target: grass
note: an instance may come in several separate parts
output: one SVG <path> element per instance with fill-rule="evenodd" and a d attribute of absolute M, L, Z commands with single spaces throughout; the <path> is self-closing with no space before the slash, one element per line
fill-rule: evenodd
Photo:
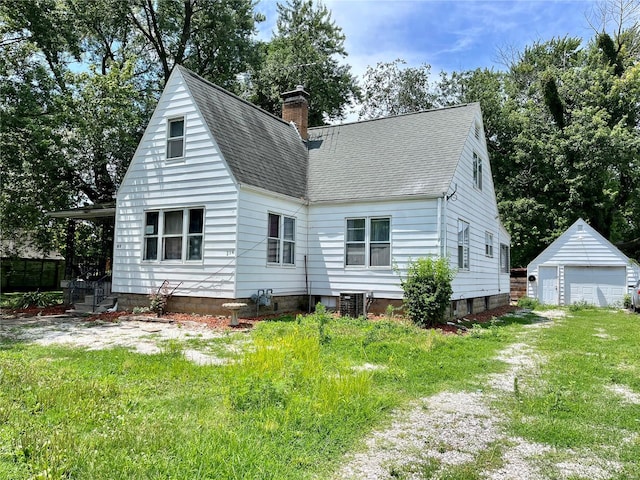
<path fill-rule="evenodd" d="M 389 411 L 418 397 L 446 389 L 476 388 L 478 374 L 502 369 L 501 363 L 489 359 L 515 335 L 517 324 L 478 336 L 446 336 L 395 321 L 370 322 L 356 319 L 324 320 L 317 315 L 262 323 L 252 332 L 251 342 L 239 343 L 243 351 L 235 362 L 221 366 L 198 366 L 186 360 L 182 352 L 200 342 L 196 339 L 166 342 L 158 355 L 139 355 L 120 348 L 96 351 L 3 341 L 0 345 L 0 478 L 81 478 L 104 479 L 171 478 L 180 479 L 215 478 L 301 479 L 328 476 L 347 449 L 353 448 L 366 432 L 385 419 Z M 223 338 L 217 348 L 222 348 L 230 341 Z M 365 364 L 374 369 L 358 369 Z"/>
<path fill-rule="evenodd" d="M 554 466 L 567 451 L 589 451 L 622 464 L 619 478 L 640 478 L 640 443 L 637 435 L 640 407 L 610 392 L 612 386 L 640 393 L 640 317 L 617 312 L 584 309 L 548 328 L 523 330 L 527 319 L 512 317 L 471 329 L 467 336 L 445 336 L 435 331 L 418 329 L 401 321 L 331 320 L 321 314 L 259 323 L 247 338 L 235 334 L 212 341 L 196 338 L 166 341 L 157 355 L 141 355 L 119 348 L 97 351 L 0 341 L 0 478 L 183 479 L 214 478 L 306 479 L 330 477 L 347 451 L 359 448 L 367 433 L 387 421 L 390 411 L 421 397 L 447 390 L 482 390 L 487 374 L 504 370 L 506 365 L 493 359 L 498 351 L 523 336 L 547 360 L 528 375 L 519 376 L 516 392 L 498 397 L 493 407 L 505 414 L 511 435 L 556 447 L 553 454 L 540 455 L 539 466 L 548 478 L 562 478 Z M 496 442 L 467 464 L 442 468 L 437 460 L 394 470 L 394 478 L 433 478 L 466 479 L 482 478 L 481 472 L 501 467 L 510 445 Z M 194 347 L 227 353 L 233 361 L 221 366 L 198 366 L 184 359 L 183 351 Z"/>
<path fill-rule="evenodd" d="M 625 400 L 624 395 L 613 393 L 612 388 L 640 396 L 640 317 L 622 312 L 602 309 L 583 309 L 575 308 L 570 310 L 571 317 L 555 323 L 554 327 L 530 332 L 528 339 L 545 359 L 534 374 L 518 378 L 518 387 L 512 397 L 504 400 L 499 407 L 510 415 L 509 427 L 512 433 L 529 441 L 550 445 L 556 448 L 553 459 L 556 463 L 564 448 L 585 452 L 620 464 L 619 478 L 640 478 L 640 439 L 637 433 L 640 429 L 640 405 L 636 402 Z M 560 474 L 552 467 L 547 467 L 547 476 L 555 479 Z"/>

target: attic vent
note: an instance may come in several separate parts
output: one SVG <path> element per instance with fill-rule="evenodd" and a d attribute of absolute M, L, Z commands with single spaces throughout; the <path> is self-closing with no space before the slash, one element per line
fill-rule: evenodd
<path fill-rule="evenodd" d="M 475 124 L 475 138 L 479 140 L 481 136 L 481 127 L 479 123 L 477 121 Z"/>
<path fill-rule="evenodd" d="M 340 292 L 340 316 L 347 316 L 353 318 L 357 318 L 365 315 L 365 294 L 357 292 Z"/>
<path fill-rule="evenodd" d="M 577 231 L 579 232 L 583 232 L 584 230 L 584 226 L 583 224 L 579 224 L 577 227 Z"/>

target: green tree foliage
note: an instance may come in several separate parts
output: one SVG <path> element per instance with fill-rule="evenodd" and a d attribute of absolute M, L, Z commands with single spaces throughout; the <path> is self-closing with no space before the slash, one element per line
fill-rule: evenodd
<path fill-rule="evenodd" d="M 362 106 L 359 113 L 359 119 L 369 119 L 396 115 L 426 110 L 434 107 L 436 99 L 430 84 L 430 75 L 431 67 L 426 64 L 416 67 L 400 67 L 407 64 L 403 59 L 397 59 L 391 62 L 380 62 L 374 67 L 368 67 L 364 75 L 362 94 Z"/>
<path fill-rule="evenodd" d="M 303 85 L 310 94 L 309 126 L 323 125 L 328 120 L 343 118 L 351 101 L 359 95 L 357 84 L 350 72 L 350 66 L 338 62 L 348 56 L 344 46 L 344 36 L 340 28 L 333 21 L 327 7 L 310 0 L 288 0 L 286 4 L 278 4 L 277 30 L 273 39 L 260 50 L 262 58 L 257 69 L 252 72 L 248 87 L 250 100 L 278 116 L 281 111 L 280 94 L 293 89 L 298 85 Z"/>
<path fill-rule="evenodd" d="M 630 257 L 640 258 L 640 221 L 637 213 L 640 202 L 640 65 L 637 45 L 640 34 L 637 22 L 633 28 L 620 30 L 614 37 L 599 32 L 586 46 L 577 38 L 561 38 L 534 43 L 513 59 L 507 71 L 474 70 L 466 72 L 442 73 L 438 82 L 432 85 L 402 73 L 411 69 L 399 70 L 400 62 L 381 64 L 367 72 L 363 111 L 366 117 L 415 111 L 424 108 L 416 99 L 428 98 L 436 107 L 480 101 L 485 123 L 485 130 L 499 206 L 503 221 L 512 236 L 512 265 L 523 267 L 579 217 L 584 218 L 597 230 L 622 248 Z M 407 81 L 421 93 L 402 96 L 395 93 L 406 89 Z M 381 108 L 380 98 L 390 101 L 394 108 Z"/>
<path fill-rule="evenodd" d="M 411 320 L 418 325 L 431 327 L 444 320 L 452 293 L 452 288 L 451 284 L 454 273 L 451 269 L 448 258 L 430 258 L 424 257 L 410 263 L 407 270 L 407 279 L 400 281 L 404 292 L 404 309 Z"/>

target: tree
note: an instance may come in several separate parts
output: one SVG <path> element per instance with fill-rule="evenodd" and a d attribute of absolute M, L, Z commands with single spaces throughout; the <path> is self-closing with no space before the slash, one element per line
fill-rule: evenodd
<path fill-rule="evenodd" d="M 368 67 L 363 77 L 363 91 L 359 119 L 369 119 L 415 112 L 432 108 L 436 105 L 436 95 L 432 92 L 429 78 L 431 69 L 430 65 L 424 64 L 418 67 L 408 67 L 400 68 L 407 63 L 401 59 L 397 59 L 391 62 L 380 62 L 374 67 Z"/>
<path fill-rule="evenodd" d="M 159 91 L 175 64 L 183 63 L 213 81 L 227 86 L 232 84 L 236 75 L 246 68 L 256 17 L 251 0 L 24 0 L 0 3 L 0 90 L 3 96 L 0 142 L 2 157 L 1 227 L 5 238 L 12 233 L 18 236 L 25 230 L 34 232 L 43 248 L 65 237 L 61 227 L 46 216 L 47 211 L 113 201 L 116 191 L 132 157 Z M 89 256 L 96 231 L 102 233 L 94 240 L 105 245 L 112 226 L 98 222 L 97 228 L 90 230 L 76 229 L 76 236 L 85 231 L 87 242 L 79 242 Z"/>
<path fill-rule="evenodd" d="M 303 85 L 311 96 L 309 111 L 309 126 L 323 125 L 326 121 L 343 118 L 351 101 L 359 96 L 358 87 L 348 65 L 340 64 L 338 59 L 348 56 L 344 48 L 344 36 L 341 30 L 332 20 L 329 10 L 321 4 L 315 5 L 313 0 L 288 0 L 286 4 L 278 4 L 277 31 L 273 39 L 262 47 L 262 59 L 258 68 L 251 72 L 248 88 L 251 101 L 279 116 L 281 109 L 280 94 L 293 89 L 298 85 Z"/>
<path fill-rule="evenodd" d="M 124 1 L 129 4 L 128 15 L 136 33 L 142 37 L 138 39 L 138 43 L 149 45 L 146 61 L 150 69 L 157 62 L 161 67 L 161 78 L 166 82 L 175 64 L 181 64 L 191 69 L 200 75 L 224 87 L 230 87 L 235 84 L 236 75 L 246 70 L 254 45 L 252 36 L 255 32 L 255 23 L 263 20 L 262 16 L 254 13 L 252 0 L 139 0 L 135 2 Z"/>

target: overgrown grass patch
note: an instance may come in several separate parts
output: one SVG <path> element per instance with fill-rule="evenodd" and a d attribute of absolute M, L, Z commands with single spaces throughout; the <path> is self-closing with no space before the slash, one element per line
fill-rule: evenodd
<path fill-rule="evenodd" d="M 120 348 L 98 351 L 5 342 L 0 350 L 0 478 L 131 478 L 245 478 L 278 479 L 312 478 L 329 474 L 338 460 L 393 409 L 416 398 L 446 389 L 477 388 L 480 374 L 502 370 L 505 366 L 490 358 L 513 339 L 520 326 L 515 324 L 464 337 L 423 330 L 402 322 L 343 319 L 325 321 L 314 315 L 293 320 L 261 322 L 231 364 L 220 366 L 198 366 L 185 359 L 183 350 L 203 344 L 199 339 L 166 342 L 158 355 L 140 355 Z M 225 348 L 225 338 L 215 348 Z"/>
<path fill-rule="evenodd" d="M 519 379 L 521 387 L 501 408 L 510 414 L 510 427 L 513 433 L 528 440 L 562 448 L 568 448 L 595 452 L 603 458 L 617 459 L 626 465 L 621 478 L 640 478 L 640 467 L 636 461 L 628 462 L 633 458 L 640 458 L 640 441 L 638 434 L 640 427 L 640 378 L 637 373 L 640 362 L 640 324 L 635 317 L 624 312 L 602 309 L 575 309 L 570 310 L 570 316 L 550 328 L 532 331 L 529 338 L 545 361 L 537 367 L 535 374 Z M 622 394 L 615 394 L 616 390 L 637 395 L 630 400 Z"/>

